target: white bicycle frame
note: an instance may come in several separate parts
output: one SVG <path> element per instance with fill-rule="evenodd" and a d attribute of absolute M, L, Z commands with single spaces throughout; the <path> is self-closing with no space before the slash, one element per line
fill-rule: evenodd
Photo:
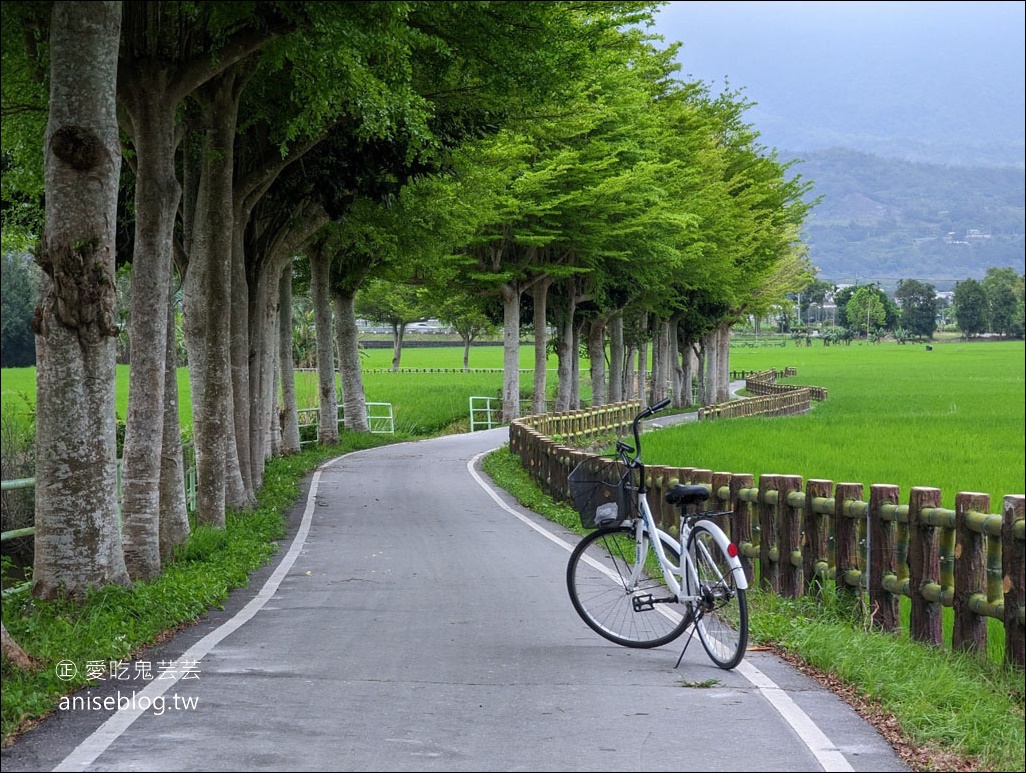
<path fill-rule="evenodd" d="M 663 540 L 670 544 L 678 543 L 670 534 L 658 528 L 645 496 L 640 492 L 637 498 L 641 517 L 634 520 L 637 554 L 629 585 L 632 589 L 640 579 L 643 571 L 647 552 L 642 536 L 645 531 L 651 541 L 663 575 L 670 590 L 681 603 L 699 600 L 698 595 L 686 595 L 682 593 L 683 572 L 685 565 L 692 581 L 691 585 L 698 587 L 697 571 L 686 551 L 687 539 L 693 529 L 700 523 L 710 533 L 720 546 L 730 565 L 735 587 L 739 589 L 748 589 L 747 580 L 739 558 L 731 555 L 728 549 L 730 540 L 719 526 L 712 521 L 701 519 L 689 526 L 686 515 L 681 514 L 679 550 L 681 567 L 679 571 L 668 561 L 663 545 Z M 706 554 L 708 566 L 714 567 L 718 564 L 708 553 L 704 545 L 699 542 L 697 547 Z"/>

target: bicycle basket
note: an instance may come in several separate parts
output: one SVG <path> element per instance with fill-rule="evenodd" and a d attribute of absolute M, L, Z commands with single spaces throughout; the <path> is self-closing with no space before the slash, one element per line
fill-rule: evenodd
<path fill-rule="evenodd" d="M 593 529 L 618 525 L 632 514 L 633 507 L 630 471 L 616 461 L 603 458 L 593 458 L 582 461 L 571 472 L 568 479 L 571 499 L 580 516 L 582 528 Z"/>

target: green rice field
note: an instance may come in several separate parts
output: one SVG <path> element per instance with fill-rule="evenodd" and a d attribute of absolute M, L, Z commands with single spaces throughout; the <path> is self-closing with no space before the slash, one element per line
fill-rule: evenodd
<path fill-rule="evenodd" d="M 732 350 L 731 368 L 751 370 L 796 367 L 798 376 L 781 382 L 827 387 L 830 396 L 801 416 L 739 419 L 694 423 L 651 434 L 644 442 L 647 463 L 694 467 L 738 473 L 800 475 L 807 480 L 813 478 L 865 484 L 883 483 L 900 485 L 902 503 L 913 485 L 940 488 L 943 507 L 953 508 L 956 492 L 968 491 L 991 495 L 991 512 L 1000 512 L 1004 495 L 1024 493 L 1024 441 L 1025 437 L 1024 342 L 942 343 L 927 351 L 924 345 L 872 344 Z"/>
<path fill-rule="evenodd" d="M 849 346 L 738 347 L 731 352 L 732 370 L 795 367 L 798 375 L 788 382 L 826 387 L 830 397 L 804 416 L 725 420 L 680 426 L 650 435 L 645 440 L 645 458 L 648 463 L 754 474 L 790 474 L 835 481 L 900 485 L 904 502 L 912 485 L 940 488 L 943 507 L 953 507 L 956 492 L 971 491 L 991 494 L 991 512 L 1000 512 L 1003 495 L 1024 492 L 1024 404 L 1024 342 L 936 343 L 929 352 L 923 344 L 855 343 Z M 417 436 L 469 429 L 470 396 L 499 397 L 501 386 L 502 349 L 498 345 L 471 349 L 469 373 L 462 373 L 462 346 L 404 349 L 401 365 L 405 369 L 433 369 L 437 372 L 390 372 L 392 349 L 369 349 L 364 352 L 364 383 L 368 401 L 392 403 L 398 433 Z M 2 371 L 3 412 L 27 412 L 34 402 L 35 372 L 31 367 Z M 297 372 L 297 400 L 301 409 L 316 406 L 316 373 Z M 117 414 L 123 419 L 127 410 L 128 368 L 118 367 Z M 522 388 L 530 390 L 533 347 L 521 347 Z M 190 410 L 187 372 L 178 373 L 184 426 Z M 550 371 L 549 389 L 555 389 L 554 371 Z"/>

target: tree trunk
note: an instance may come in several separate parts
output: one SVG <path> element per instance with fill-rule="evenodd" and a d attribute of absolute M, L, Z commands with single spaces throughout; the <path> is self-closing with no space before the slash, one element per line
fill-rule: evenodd
<path fill-rule="evenodd" d="M 343 292 L 336 290 L 334 294 L 335 315 L 342 384 L 344 425 L 346 429 L 367 433 L 370 429 L 368 420 L 365 394 L 363 385 L 355 307 L 355 292 Z"/>
<path fill-rule="evenodd" d="M 400 367 L 406 322 L 394 322 L 392 326 L 393 328 L 393 344 L 392 371 L 397 373 Z"/>
<path fill-rule="evenodd" d="M 36 259 L 45 275 L 34 322 L 37 357 L 36 452 L 36 523 L 33 596 L 51 600 L 63 594 L 82 599 L 89 588 L 129 581 L 119 536 L 116 494 L 115 371 L 117 324 L 114 276 L 118 186 L 121 161 L 115 91 L 121 18 L 121 2 L 57 2 L 52 9 L 50 111 L 44 142 L 45 160 L 46 223 Z"/>
<path fill-rule="evenodd" d="M 546 277 L 536 283 L 532 289 L 533 304 L 534 308 L 533 315 L 535 343 L 535 357 L 532 404 L 532 414 L 539 415 L 546 413 L 547 367 L 547 312 L 546 308 L 548 291 L 553 279 Z"/>
<path fill-rule="evenodd" d="M 579 320 L 572 326 L 571 345 L 572 356 L 571 359 L 571 377 L 570 410 L 577 410 L 581 408 L 580 375 L 580 349 L 581 333 L 585 322 Z"/>
<path fill-rule="evenodd" d="M 504 283 L 500 289 L 503 307 L 503 335 L 504 357 L 503 362 L 502 421 L 507 424 L 519 416 L 519 401 L 520 397 L 519 380 L 520 297 L 522 292 L 519 282 Z"/>
<path fill-rule="evenodd" d="M 607 395 L 610 403 L 618 403 L 624 399 L 624 353 L 623 320 L 622 310 L 618 310 L 612 316 L 608 325 L 609 333 L 609 383 Z"/>
<path fill-rule="evenodd" d="M 724 321 L 717 329 L 719 355 L 717 360 L 719 369 L 718 376 L 718 385 L 717 402 L 725 402 L 730 400 L 730 365 L 729 354 L 730 334 L 731 324 Z"/>
<path fill-rule="evenodd" d="M 606 403 L 605 383 L 606 379 L 605 356 L 605 316 L 601 315 L 592 319 L 588 328 L 587 346 L 589 355 L 592 396 L 591 406 L 600 406 Z"/>
<path fill-rule="evenodd" d="M 174 104 L 170 104 L 162 88 L 155 83 L 125 97 L 136 161 L 134 252 L 132 258 L 129 337 L 133 345 L 122 469 L 122 531 L 127 567 L 133 578 L 148 579 L 160 574 L 159 521 L 159 502 L 163 433 L 165 424 L 163 391 L 165 383 L 166 298 L 171 276 L 174 222 L 181 192 L 174 168 L 176 121 Z"/>
<path fill-rule="evenodd" d="M 573 348 L 573 333 L 576 304 L 576 291 L 573 279 L 567 281 L 569 288 L 564 307 L 557 316 L 560 321 L 560 328 L 556 344 L 557 366 L 557 394 L 555 408 L 555 412 L 565 412 L 570 410 L 573 390 L 573 363 L 576 358 L 576 352 Z"/>
<path fill-rule="evenodd" d="M 700 341 L 696 344 L 692 344 L 692 348 L 696 357 L 696 375 L 698 386 L 698 404 L 703 407 L 711 404 L 708 395 L 707 388 L 708 384 L 706 376 L 706 354 L 704 344 Z"/>
<path fill-rule="evenodd" d="M 196 93 L 206 114 L 208 128 L 204 134 L 200 175 L 189 265 L 185 283 L 186 315 L 196 315 L 197 319 L 190 327 L 202 351 L 202 368 L 193 378 L 193 383 L 200 382 L 199 410 L 193 394 L 194 420 L 193 425 L 197 470 L 197 521 L 223 529 L 225 522 L 229 475 L 240 476 L 234 440 L 235 422 L 232 407 L 231 353 L 230 349 L 233 210 L 232 204 L 233 154 L 236 117 L 234 79 L 226 76 L 210 82 Z M 190 353 L 190 371 L 194 364 Z"/>
<path fill-rule="evenodd" d="M 636 371 L 637 393 L 638 398 L 644 406 L 645 402 L 648 358 L 647 345 L 647 341 L 643 340 L 639 342 L 637 349 L 637 367 Z"/>
<path fill-rule="evenodd" d="M 31 659 L 11 636 L 2 622 L 0 622 L 0 651 L 7 660 L 15 667 L 22 670 L 32 669 L 33 663 Z"/>
<path fill-rule="evenodd" d="M 319 444 L 324 445 L 334 445 L 339 442 L 338 425 L 338 404 L 335 377 L 334 350 L 332 331 L 332 314 L 329 281 L 331 253 L 322 242 L 312 246 L 309 256 L 311 272 L 311 294 L 314 307 L 318 374 L 319 408 Z"/>
<path fill-rule="evenodd" d="M 636 362 L 637 354 L 636 347 L 630 346 L 627 350 L 624 363 L 624 400 L 640 399 L 636 386 Z"/>
<path fill-rule="evenodd" d="M 279 282 L 279 362 L 281 393 L 281 431 L 282 435 L 281 452 L 285 454 L 293 454 L 301 451 L 296 394 L 293 349 L 292 299 L 292 264 L 290 260 L 283 269 Z"/>
<path fill-rule="evenodd" d="M 688 400 L 683 387 L 683 371 L 680 356 L 679 344 L 677 331 L 679 326 L 680 317 L 676 315 L 670 318 L 667 327 L 667 364 L 668 374 L 671 386 L 672 406 L 677 409 L 688 405 Z"/>
<path fill-rule="evenodd" d="M 230 251 L 231 268 L 230 336 L 228 346 L 231 374 L 232 396 L 231 406 L 234 431 L 227 450 L 229 466 L 238 465 L 238 475 L 227 475 L 226 502 L 228 506 L 245 509 L 256 504 L 255 492 L 260 485 L 253 472 L 253 457 L 260 452 L 254 445 L 252 426 L 254 419 L 253 391 L 258 385 L 251 382 L 251 358 L 254 352 L 250 342 L 250 292 L 246 270 L 242 234 L 246 225 L 235 220 L 237 209 L 233 187 L 231 202 L 233 233 Z"/>
<path fill-rule="evenodd" d="M 190 529 L 185 491 L 185 481 L 177 380 L 177 343 L 175 333 L 175 308 L 174 301 L 175 283 L 171 282 L 167 306 L 167 327 L 165 359 L 165 369 L 163 445 L 160 486 L 159 545 L 161 565 L 165 564 L 172 559 L 174 549 L 188 538 Z"/>

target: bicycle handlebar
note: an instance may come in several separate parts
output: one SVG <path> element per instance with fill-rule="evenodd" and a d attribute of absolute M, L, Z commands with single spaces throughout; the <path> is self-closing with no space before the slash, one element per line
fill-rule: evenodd
<path fill-rule="evenodd" d="M 666 408 L 671 402 L 671 398 L 664 398 L 658 402 L 644 409 L 637 414 L 632 423 L 632 429 L 635 441 L 635 447 L 632 449 L 628 447 L 624 449 L 631 453 L 636 453 L 632 462 L 632 466 L 640 466 L 641 448 L 639 425 L 642 420 Z"/>

